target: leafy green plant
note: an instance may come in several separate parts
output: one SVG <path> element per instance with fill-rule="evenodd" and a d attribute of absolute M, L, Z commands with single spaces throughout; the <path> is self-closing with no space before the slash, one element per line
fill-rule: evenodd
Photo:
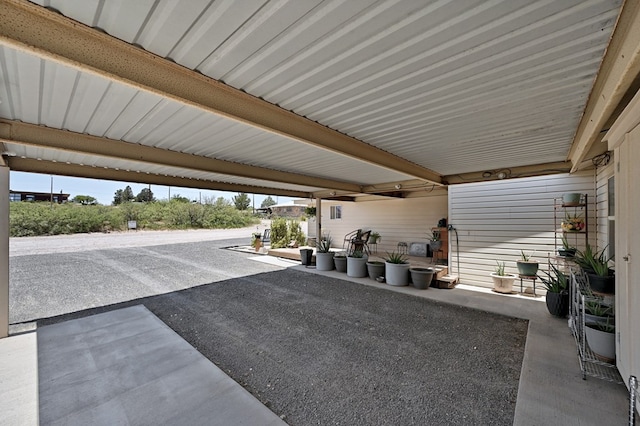
<path fill-rule="evenodd" d="M 585 325 L 589 327 L 603 332 L 610 333 L 615 333 L 615 324 L 612 324 L 609 319 L 605 322 L 603 322 L 589 323 Z"/>
<path fill-rule="evenodd" d="M 575 262 L 584 269 L 593 271 L 597 275 L 605 277 L 609 275 L 609 261 L 613 258 L 605 256 L 608 246 L 604 247 L 600 252 L 594 251 L 591 246 L 587 244 L 584 251 L 577 251 L 575 258 Z"/>
<path fill-rule="evenodd" d="M 372 231 L 370 235 L 370 243 L 375 244 L 377 244 L 380 240 L 381 242 L 381 234 L 376 231 Z"/>
<path fill-rule="evenodd" d="M 607 305 L 597 300 L 590 300 L 585 302 L 585 310 L 588 314 L 596 316 L 604 317 L 613 315 L 613 310 L 612 306 Z"/>
<path fill-rule="evenodd" d="M 349 252 L 349 257 L 356 258 L 363 258 L 364 256 L 364 252 L 361 250 L 353 250 L 350 254 Z"/>
<path fill-rule="evenodd" d="M 573 250 L 577 249 L 575 247 L 570 245 L 565 235 L 563 235 L 561 239 L 562 241 L 563 248 L 566 250 Z"/>
<path fill-rule="evenodd" d="M 530 260 L 532 256 L 535 252 L 535 251 L 530 254 L 527 254 L 523 251 L 525 250 L 521 250 L 521 261 L 525 262 L 529 262 L 532 260 Z"/>
<path fill-rule="evenodd" d="M 506 276 L 505 271 L 505 264 L 504 262 L 500 263 L 501 262 L 496 261 L 497 265 L 494 270 L 495 274 L 499 276 Z"/>
<path fill-rule="evenodd" d="M 331 246 L 332 242 L 332 237 L 328 234 L 324 234 L 318 241 L 316 247 L 318 253 L 329 253 L 330 251 Z"/>
<path fill-rule="evenodd" d="M 394 264 L 402 264 L 407 263 L 407 257 L 405 254 L 393 251 L 395 252 L 390 252 L 392 253 L 386 252 L 387 256 L 383 258 L 386 262 Z"/>
<path fill-rule="evenodd" d="M 568 287 L 568 277 L 554 265 L 551 263 L 549 271 L 544 271 L 545 275 L 539 277 L 545 288 L 548 292 L 555 293 L 559 293 L 567 291 Z"/>

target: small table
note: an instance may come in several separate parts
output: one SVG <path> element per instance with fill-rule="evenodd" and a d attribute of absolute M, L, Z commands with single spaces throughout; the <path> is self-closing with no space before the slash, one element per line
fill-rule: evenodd
<path fill-rule="evenodd" d="M 398 242 L 397 247 L 397 249 L 398 253 L 405 254 L 408 252 L 408 246 L 406 242 Z"/>
<path fill-rule="evenodd" d="M 531 276 L 519 274 L 520 283 L 521 291 L 521 295 L 523 292 L 523 280 L 528 280 L 532 281 L 533 285 L 533 294 L 535 298 L 536 294 L 536 281 L 538 277 L 534 275 L 535 276 Z"/>

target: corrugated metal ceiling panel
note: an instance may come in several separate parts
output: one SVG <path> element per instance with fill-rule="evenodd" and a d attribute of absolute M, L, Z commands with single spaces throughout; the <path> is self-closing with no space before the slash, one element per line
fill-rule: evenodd
<path fill-rule="evenodd" d="M 213 114 L 209 112 L 124 85 L 110 82 L 99 76 L 77 71 L 59 64 L 40 60 L 25 53 L 19 53 L 0 46 L 0 59 L 9 58 L 14 66 L 3 81 L 2 88 L 7 94 L 6 102 L 0 103 L 0 113 L 3 117 L 103 137 L 234 162 L 327 178 L 355 182 L 379 183 L 411 179 L 408 175 L 395 172 L 354 159 L 349 159 L 327 150 L 302 144 L 291 139 Z M 10 63 L 3 61 L 1 65 L 5 66 Z"/>
<path fill-rule="evenodd" d="M 193 1 L 186 3 L 163 1 L 68 2 L 63 0 L 47 0 L 46 4 L 88 25 L 100 27 L 108 33 L 319 122 L 443 174 L 557 161 L 565 159 L 618 13 L 622 0 L 526 0 L 412 1 L 406 0 L 356 1 Z M 317 160 L 325 166 L 322 155 Z"/>
<path fill-rule="evenodd" d="M 154 165 L 127 160 L 116 159 L 75 153 L 15 144 L 5 143 L 7 150 L 19 157 L 73 164 L 117 170 L 122 170 L 160 175 L 174 176 L 213 182 L 221 182 L 270 188 L 277 188 L 310 193 L 323 188 L 280 183 L 275 186 L 270 182 L 257 179 L 245 178 L 194 170 L 186 170 L 181 168 L 161 165 Z"/>

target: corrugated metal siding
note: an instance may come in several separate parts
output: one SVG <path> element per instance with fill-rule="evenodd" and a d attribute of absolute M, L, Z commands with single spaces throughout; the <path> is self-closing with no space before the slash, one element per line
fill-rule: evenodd
<path fill-rule="evenodd" d="M 301 1 L 287 0 L 257 1 L 106 1 L 37 0 L 39 4 L 50 6 L 73 18 L 247 92 L 443 174 L 449 174 L 565 160 L 567 153 L 617 16 L 622 0 L 503 0 L 431 1 L 369 0 Z"/>
<path fill-rule="evenodd" d="M 496 261 L 505 262 L 507 273 L 517 273 L 516 264 L 522 249 L 527 253 L 534 253 L 533 257 L 540 262 L 541 268 L 546 268 L 548 255 L 554 255 L 554 197 L 561 197 L 564 192 L 576 192 L 587 193 L 591 199 L 589 209 L 589 236 L 593 245 L 595 240 L 595 205 L 593 198 L 595 185 L 593 172 L 581 172 L 573 175 L 567 174 L 458 185 L 449 187 L 449 223 L 456 228 L 459 240 L 459 266 L 457 262 L 457 252 L 455 243 L 451 243 L 450 263 L 452 271 L 457 272 L 459 267 L 461 283 L 493 288 L 493 284 L 489 274 L 495 269 Z"/>
<path fill-rule="evenodd" d="M 358 202 L 322 202 L 322 227 L 323 233 L 329 233 L 333 238 L 333 247 L 342 247 L 342 242 L 346 234 L 356 229 L 371 229 L 380 233 L 382 238 L 377 247 L 379 256 L 384 256 L 387 251 L 391 252 L 397 249 L 397 243 L 401 241 L 408 242 L 426 242 L 432 227 L 436 226 L 440 219 L 447 216 L 447 193 L 443 190 L 436 190 L 433 195 L 421 197 Z M 330 205 L 342 205 L 342 220 L 330 220 Z"/>

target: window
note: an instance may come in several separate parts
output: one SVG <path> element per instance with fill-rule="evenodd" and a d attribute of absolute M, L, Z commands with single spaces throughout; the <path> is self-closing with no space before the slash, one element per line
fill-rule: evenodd
<path fill-rule="evenodd" d="M 17 202 L 21 201 L 21 195 L 18 193 L 10 193 L 10 201 L 13 202 Z"/>
<path fill-rule="evenodd" d="M 341 211 L 341 206 L 339 205 L 337 206 L 331 206 L 330 215 L 330 219 L 341 219 L 342 216 Z"/>
<path fill-rule="evenodd" d="M 607 229 L 608 235 L 608 253 L 609 257 L 615 260 L 615 196 L 614 183 L 615 185 L 614 177 L 610 177 L 608 180 L 607 194 L 608 196 L 608 225 Z"/>

